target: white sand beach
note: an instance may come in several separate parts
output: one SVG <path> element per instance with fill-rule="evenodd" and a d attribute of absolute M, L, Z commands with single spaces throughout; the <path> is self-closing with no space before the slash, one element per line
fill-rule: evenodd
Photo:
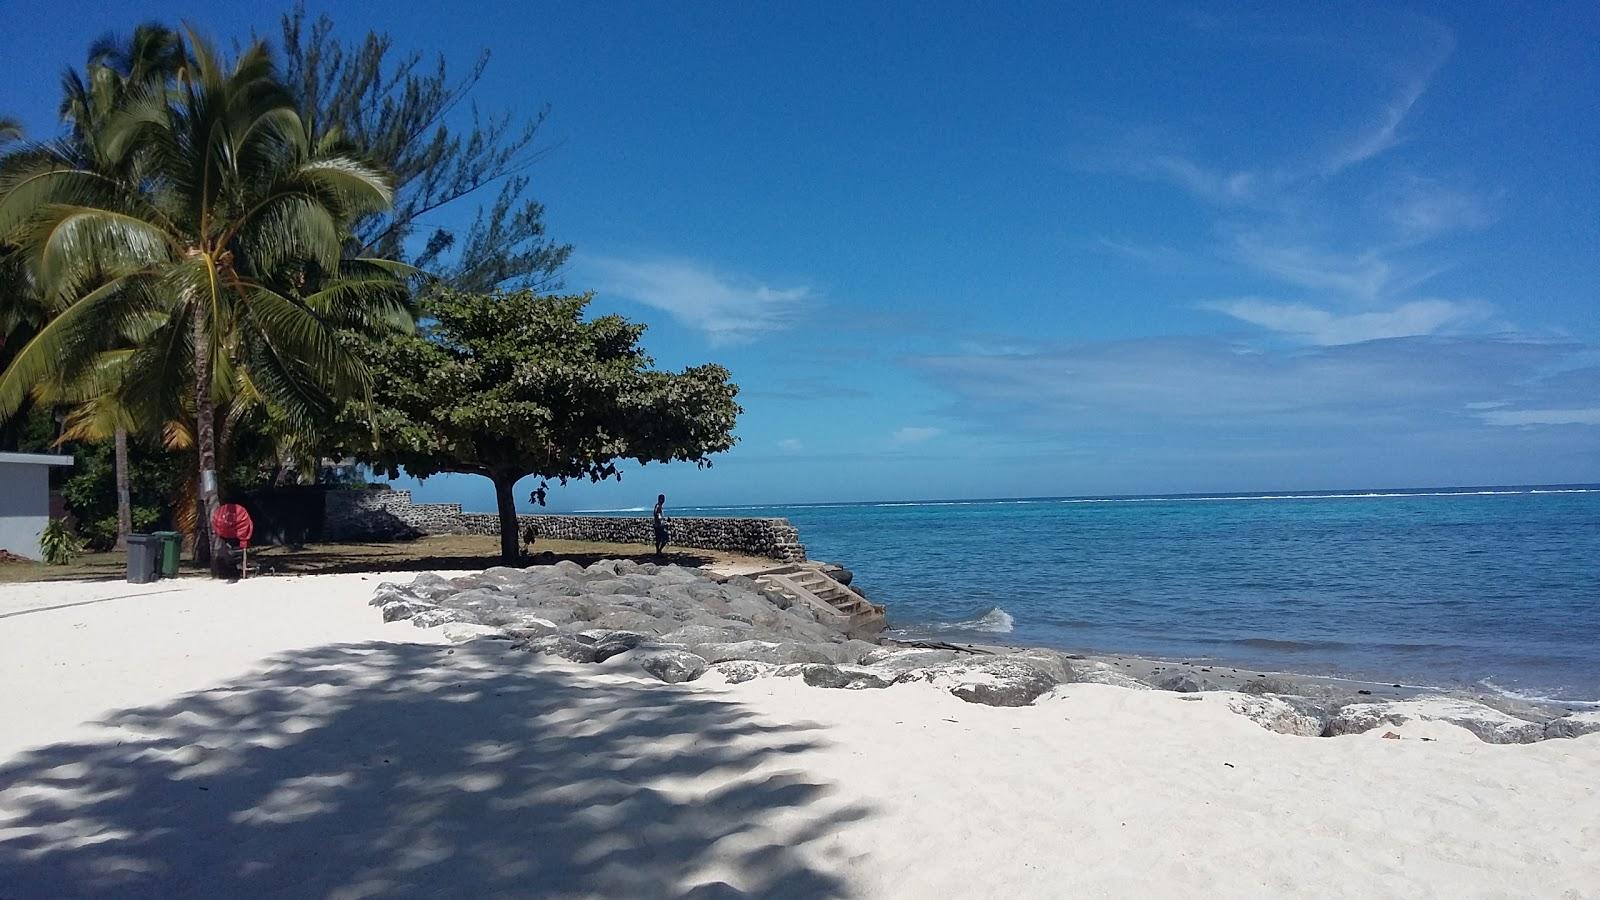
<path fill-rule="evenodd" d="M 859 692 L 808 687 L 797 678 L 767 678 L 730 686 L 715 674 L 674 686 L 636 675 L 623 658 L 585 667 L 509 651 L 501 640 L 448 645 L 437 630 L 382 622 L 367 602 L 382 575 L 333 575 L 212 582 L 30 584 L 0 587 L 0 896 L 384 896 L 409 895 L 1011 897 L 1078 896 L 1600 896 L 1600 734 L 1528 745 L 1493 746 L 1450 724 L 1424 723 L 1333 739 L 1276 735 L 1227 710 L 1219 697 L 1082 684 L 1065 685 L 1028 708 L 973 706 L 923 683 Z"/>

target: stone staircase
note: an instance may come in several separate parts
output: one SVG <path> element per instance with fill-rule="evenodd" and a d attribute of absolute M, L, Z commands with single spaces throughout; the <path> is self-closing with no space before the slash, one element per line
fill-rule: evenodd
<path fill-rule="evenodd" d="M 831 619 L 840 629 L 852 634 L 874 634 L 883 629 L 885 622 L 885 608 L 872 603 L 848 586 L 839 582 L 815 565 L 798 565 L 775 569 L 755 576 L 756 580 L 778 590 L 796 601 L 804 603 Z"/>

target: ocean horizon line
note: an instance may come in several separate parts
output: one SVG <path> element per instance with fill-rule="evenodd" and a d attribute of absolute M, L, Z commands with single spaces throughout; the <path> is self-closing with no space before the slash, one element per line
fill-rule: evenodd
<path fill-rule="evenodd" d="M 1271 491 L 1150 493 L 1146 494 L 1059 495 L 1012 497 L 751 503 L 745 504 L 690 504 L 668 507 L 679 510 L 727 511 L 784 508 L 802 508 L 806 509 L 981 505 L 1070 503 L 1185 502 L 1211 502 L 1275 500 L 1377 499 L 1411 497 L 1500 496 L 1600 493 L 1600 483 L 1550 483 L 1518 485 L 1479 485 L 1332 489 L 1328 490 L 1290 489 Z M 577 514 L 649 512 L 650 506 L 570 509 L 557 514 Z"/>

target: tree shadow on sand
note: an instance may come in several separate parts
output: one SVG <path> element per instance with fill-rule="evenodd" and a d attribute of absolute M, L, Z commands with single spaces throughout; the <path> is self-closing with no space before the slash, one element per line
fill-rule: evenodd
<path fill-rule="evenodd" d="M 379 895 L 838 896 L 849 892 L 838 876 L 845 851 L 825 840 L 840 824 L 865 818 L 870 812 L 798 770 L 796 756 L 823 745 L 814 725 L 771 722 L 735 701 L 669 685 L 589 678 L 539 663 L 495 640 L 454 647 L 381 643 L 330 646 L 274 659 L 260 672 L 171 703 L 111 713 L 104 737 L 30 750 L 0 768 L 0 896 L 375 896 Z"/>

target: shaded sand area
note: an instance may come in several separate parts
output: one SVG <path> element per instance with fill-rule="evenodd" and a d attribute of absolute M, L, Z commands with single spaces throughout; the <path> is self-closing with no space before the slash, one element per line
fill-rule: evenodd
<path fill-rule="evenodd" d="M 1455 725 L 1425 721 L 1338 739 L 1294 737 L 1265 730 L 1209 696 L 1069 683 L 1021 709 L 973 705 L 925 683 L 862 691 L 814 689 L 797 678 L 763 678 L 729 686 L 715 672 L 689 684 L 661 684 L 622 657 L 582 667 L 485 639 L 456 645 L 405 621 L 384 624 L 368 602 L 380 576 L 351 574 L 257 579 L 230 586 L 192 579 L 143 586 L 70 583 L 0 587 L 0 896 L 381 896 L 439 894 L 662 896 L 1125 896 L 1155 892 L 1200 896 L 1600 896 L 1600 735 L 1522 745 L 1488 745 Z"/>

